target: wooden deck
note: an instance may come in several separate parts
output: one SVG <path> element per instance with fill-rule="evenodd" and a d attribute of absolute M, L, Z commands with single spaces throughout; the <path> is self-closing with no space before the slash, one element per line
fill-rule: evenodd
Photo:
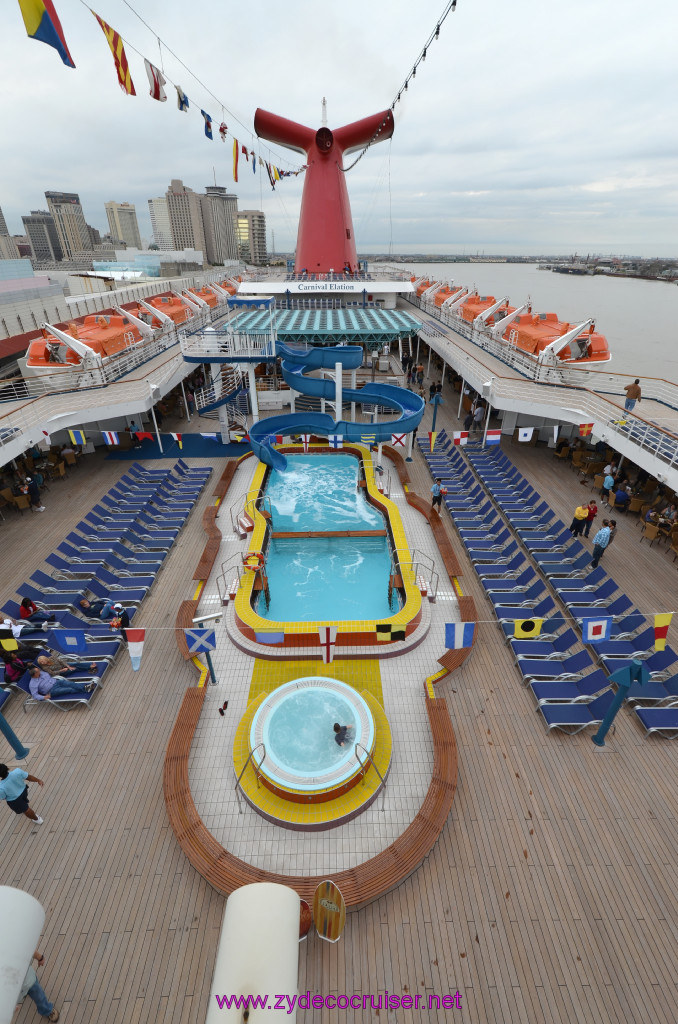
<path fill-rule="evenodd" d="M 622 711 L 608 752 L 597 752 L 588 736 L 549 736 L 519 680 L 496 623 L 482 621 L 473 655 L 437 686 L 453 716 L 461 773 L 452 813 L 427 861 L 396 890 L 349 916 L 343 941 L 332 947 L 312 937 L 300 947 L 299 991 L 323 994 L 382 993 L 440 995 L 460 989 L 463 1010 L 456 1017 L 471 1022 L 640 1022 L 674 1024 L 678 925 L 678 793 L 675 786 L 678 746 L 658 739 L 645 740 L 629 713 Z M 33 803 L 46 822 L 37 828 L 0 805 L 0 839 L 4 883 L 27 889 L 47 907 L 42 982 L 68 1024 L 201 1024 L 205 1014 L 224 899 L 206 884 L 181 852 L 169 827 L 162 794 L 163 753 L 194 669 L 178 655 L 173 634 L 178 603 L 194 594 L 193 572 L 205 545 L 201 514 L 213 500 L 209 485 L 139 616 L 139 624 L 163 628 L 148 634 L 140 672 L 133 673 L 124 653 L 90 710 L 34 708 L 24 715 L 16 699 L 5 706 L 7 719 L 32 749 L 28 770 L 46 779 L 44 791 L 32 786 Z M 45 495 L 46 514 L 11 516 L 2 524 L 4 600 L 128 466 L 96 455 Z M 603 564 L 645 612 L 677 607 L 678 571 L 664 549 L 639 543 L 640 531 L 620 516 L 620 532 Z M 570 470 L 540 449 L 508 446 L 509 455 L 564 517 L 587 492 Z M 480 620 L 491 618 L 489 605 L 443 515 L 461 566 L 463 592 L 475 599 Z M 409 467 L 414 489 L 425 494 L 431 480 L 419 455 Z M 450 1021 L 450 1010 L 398 1013 L 398 1021 Z M 358 1022 L 395 1021 L 395 1014 L 365 1009 L 345 1017 Z M 336 1021 L 336 1011 L 299 1012 L 299 1021 Z M 452 400 L 438 413 L 438 426 L 453 426 Z M 29 1000 L 17 1018 L 20 1024 L 37 1019 Z M 224 465 L 215 465 L 214 486 Z"/>

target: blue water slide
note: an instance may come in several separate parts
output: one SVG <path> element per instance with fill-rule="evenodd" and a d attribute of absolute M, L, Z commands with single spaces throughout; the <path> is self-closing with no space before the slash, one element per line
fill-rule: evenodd
<path fill-rule="evenodd" d="M 343 388 L 343 401 L 379 405 L 393 410 L 398 415 L 393 419 L 372 424 L 358 423 L 344 420 L 336 421 L 328 414 L 309 412 L 294 413 L 267 418 L 252 425 L 249 435 L 252 450 L 261 461 L 275 469 L 284 470 L 287 463 L 285 456 L 273 448 L 276 436 L 304 433 L 322 435 L 339 434 L 347 441 L 361 442 L 364 436 L 374 437 L 376 442 L 390 441 L 393 433 L 410 433 L 420 424 L 426 402 L 416 394 L 398 386 L 371 382 L 360 389 Z M 335 401 L 335 381 L 303 376 L 308 371 L 324 367 L 333 367 L 339 361 L 345 369 L 356 369 L 362 362 L 362 348 L 358 346 L 315 347 L 310 349 L 298 349 L 278 343 L 283 376 L 291 388 L 303 394 Z"/>

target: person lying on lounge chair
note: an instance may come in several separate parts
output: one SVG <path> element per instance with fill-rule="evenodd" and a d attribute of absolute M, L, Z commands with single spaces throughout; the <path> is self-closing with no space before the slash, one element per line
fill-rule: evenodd
<path fill-rule="evenodd" d="M 31 676 L 29 687 L 32 696 L 38 701 L 47 700 L 57 697 L 64 697 L 91 692 L 95 689 L 98 681 L 97 677 L 90 683 L 79 682 L 74 680 L 68 680 L 61 676 L 53 676 L 36 666 L 29 671 Z"/>

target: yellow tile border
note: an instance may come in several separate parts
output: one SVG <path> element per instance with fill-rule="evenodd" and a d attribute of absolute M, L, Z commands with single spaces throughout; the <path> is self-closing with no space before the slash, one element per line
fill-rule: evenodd
<path fill-rule="evenodd" d="M 308 635 L 317 634 L 319 626 L 328 625 L 328 619 L 312 622 L 284 622 L 266 619 L 258 615 L 251 606 L 251 600 L 255 577 L 255 573 L 244 573 L 235 600 L 235 611 L 237 618 L 254 631 L 262 633 L 279 632 Z M 395 615 L 375 620 L 338 620 L 331 622 L 343 633 L 376 633 L 376 624 L 406 625 L 418 616 L 421 610 L 422 598 L 416 583 L 415 573 L 410 569 L 403 573 L 403 585 L 405 592 L 405 604 Z M 342 452 L 357 453 L 362 463 L 368 492 L 376 505 L 382 508 L 389 521 L 395 547 L 399 552 L 409 554 L 409 547 L 399 510 L 393 502 L 379 491 L 374 479 L 374 468 L 367 448 L 356 443 L 343 446 Z M 264 544 L 266 532 L 266 520 L 256 508 L 254 514 L 254 526 L 247 554 L 260 553 Z M 249 501 L 251 496 L 260 494 L 268 467 L 260 462 L 254 472 L 252 484 L 245 497 L 245 502 Z M 316 454 L 326 454 L 328 449 L 324 447 Z M 299 446 L 299 454 L 303 453 L 303 446 Z"/>

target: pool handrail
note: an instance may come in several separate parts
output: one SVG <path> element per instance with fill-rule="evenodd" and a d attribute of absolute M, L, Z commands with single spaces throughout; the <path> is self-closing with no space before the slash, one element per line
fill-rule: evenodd
<path fill-rule="evenodd" d="M 259 746 L 263 748 L 263 754 L 259 763 L 255 770 L 257 784 L 257 788 L 260 788 L 259 781 L 259 773 L 266 756 L 266 750 L 264 742 L 260 742 L 250 751 L 243 767 L 237 778 L 235 786 L 235 791 L 238 805 L 239 813 L 242 814 L 242 807 L 240 801 L 239 790 L 242 777 Z M 253 760 L 253 764 L 257 764 Z"/>
<path fill-rule="evenodd" d="M 385 781 L 370 752 L 361 743 L 357 742 L 355 744 L 355 756 L 362 769 L 364 769 L 364 764 L 361 759 L 358 752 L 358 748 L 361 748 L 365 753 L 367 758 L 374 768 L 381 782 L 382 792 L 382 814 L 385 810 Z M 362 785 L 364 786 L 367 772 L 363 771 Z"/>
<path fill-rule="evenodd" d="M 435 563 L 432 557 L 417 549 L 401 548 L 394 547 L 391 552 L 391 562 L 393 571 L 402 576 L 405 567 L 412 573 L 412 577 L 415 581 L 420 571 L 425 571 L 428 575 L 432 600 L 436 599 L 440 578 L 439 574 L 435 567 Z M 401 550 L 407 552 L 407 558 L 401 559 L 400 554 Z"/>

